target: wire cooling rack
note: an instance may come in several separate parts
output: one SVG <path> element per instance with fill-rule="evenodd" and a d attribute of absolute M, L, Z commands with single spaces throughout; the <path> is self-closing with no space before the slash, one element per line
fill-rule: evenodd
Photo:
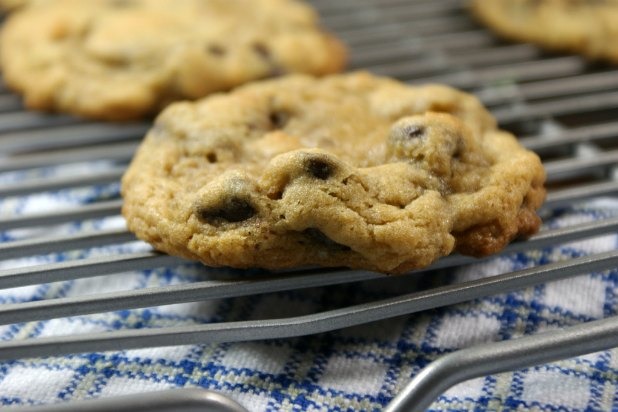
<path fill-rule="evenodd" d="M 549 192 L 544 212 L 569 204 L 618 194 L 618 70 L 608 66 L 589 63 L 576 56 L 545 54 L 532 45 L 502 42 L 470 20 L 460 0 L 313 0 L 326 25 L 346 41 L 351 48 L 351 69 L 365 69 L 412 83 L 441 82 L 475 93 L 498 119 L 502 127 L 517 133 L 523 145 L 541 154 L 548 176 Z M 618 250 L 479 279 L 437 287 L 362 304 L 297 317 L 130 330 L 0 342 L 0 360 L 75 353 L 173 345 L 272 339 L 320 333 L 515 290 L 549 281 L 618 267 Z M 0 87 L 0 173 L 22 173 L 28 177 L 16 183 L 0 183 L 0 200 L 65 189 L 117 183 L 149 125 L 141 123 L 119 125 L 91 122 L 60 115 L 46 115 L 23 111 L 19 98 Z M 248 278 L 223 276 L 187 284 L 0 305 L 0 325 L 215 299 L 372 280 L 383 275 L 355 270 L 311 268 L 274 274 L 259 274 Z M 614 340 L 597 339 L 595 346 L 577 345 L 577 336 L 613 333 L 612 318 L 601 324 L 581 325 L 584 329 L 534 340 L 516 340 L 482 348 L 482 366 L 470 373 L 443 379 L 464 362 L 480 359 L 474 348 L 450 355 L 415 380 L 389 408 L 422 408 L 449 386 L 464 379 L 618 345 Z M 45 228 L 66 223 L 119 215 L 121 200 L 116 192 L 85 204 L 52 211 L 35 211 L 26 214 L 0 216 L 0 233 L 34 229 L 37 234 L 21 240 L 0 243 L 0 261 L 133 242 L 136 238 L 124 229 L 83 229 L 69 235 L 45 235 Z M 0 288 L 11 288 L 179 265 L 184 261 L 145 248 L 142 252 L 116 253 L 43 264 L 0 269 Z M 525 242 L 511 244 L 503 253 L 535 249 L 618 232 L 618 217 L 544 231 Z M 47 176 L 37 172 L 56 165 L 105 162 L 107 167 L 68 176 Z M 447 256 L 425 271 L 441 270 L 468 264 L 474 260 L 460 256 Z M 561 338 L 570 351 L 551 351 L 542 345 Z M 529 355 L 541 347 L 546 357 L 524 356 L 513 362 L 523 347 Z M 118 405 L 101 404 L 118 411 Z"/>

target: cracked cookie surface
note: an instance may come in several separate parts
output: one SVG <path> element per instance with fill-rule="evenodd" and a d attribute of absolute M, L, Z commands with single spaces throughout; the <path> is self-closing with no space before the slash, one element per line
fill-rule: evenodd
<path fill-rule="evenodd" d="M 296 0 L 38 0 L 9 15 L 0 38 L 0 49 L 4 80 L 10 87 L 23 94 L 26 105 L 34 109 L 63 111 L 84 116 L 108 120 L 126 120 L 152 115 L 172 101 L 199 98 L 214 92 L 228 90 L 243 83 L 287 73 L 301 73 L 320 75 L 341 71 L 345 62 L 345 49 L 339 41 L 319 28 L 317 16 L 310 7 Z"/>
<path fill-rule="evenodd" d="M 618 0 L 472 0 L 472 11 L 480 20 L 501 35 L 510 39 L 535 43 L 552 50 L 577 52 L 593 59 L 603 59 L 618 63 Z"/>
<path fill-rule="evenodd" d="M 494 253 L 516 237 L 530 235 L 538 229 L 540 221 L 535 211 L 544 199 L 544 171 L 536 154 L 522 148 L 513 136 L 496 128 L 495 121 L 474 96 L 439 85 L 410 87 L 398 82 L 360 72 L 317 79 L 297 75 L 244 86 L 230 93 L 211 96 L 200 101 L 173 104 L 161 114 L 143 142 L 122 181 L 123 213 L 131 230 L 160 250 L 216 266 L 280 268 L 302 265 L 343 266 L 395 273 L 422 267 L 455 250 L 478 256 Z"/>

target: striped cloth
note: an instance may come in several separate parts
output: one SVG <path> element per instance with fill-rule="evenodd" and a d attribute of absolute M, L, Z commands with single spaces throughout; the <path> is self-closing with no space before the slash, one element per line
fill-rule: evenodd
<path fill-rule="evenodd" d="M 618 270 L 597 272 L 511 293 L 315 336 L 282 340 L 145 349 L 0 362 L 0 404 L 7 405 L 51 403 L 187 387 L 208 388 L 228 395 L 252 411 L 370 411 L 382 409 L 424 366 L 450 351 L 489 341 L 497 341 L 615 315 L 618 309 Z M 293 316 L 369 301 L 431 285 L 432 279 L 419 275 L 391 280 L 135 310 L 0 326 L 0 336 L 5 341 L 67 334 Z M 618 409 L 618 351 L 608 351 L 537 367 L 473 380 L 453 387 L 432 405 L 430 410 L 514 410 L 573 411 Z M 181 284 L 204 278 L 209 269 L 190 263 L 183 266 L 11 289 L 0 291 L 0 302 L 4 304 L 121 290 Z M 457 282 L 618 248 L 618 236 L 610 235 L 557 247 L 499 257 L 446 273 Z M 57 209 L 118 196 L 118 184 L 64 191 L 50 194 L 0 200 L 0 217 Z M 618 215 L 618 201 L 609 199 L 556 211 L 544 218 L 546 228 L 556 228 Z M 134 243 L 0 262 L 0 269 L 57 261 L 149 249 L 144 243 Z M 0 175 L 0 183 L 14 182 L 40 175 L 72 174 L 95 168 L 105 170 L 109 165 L 104 162 L 63 168 Z M 64 234 L 99 229 L 124 227 L 120 216 L 53 227 L 53 233 Z M 51 230 L 35 228 L 0 233 L 2 242 L 49 235 Z"/>

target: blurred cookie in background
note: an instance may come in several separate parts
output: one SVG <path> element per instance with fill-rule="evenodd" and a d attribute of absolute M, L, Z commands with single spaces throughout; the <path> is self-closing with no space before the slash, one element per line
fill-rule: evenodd
<path fill-rule="evenodd" d="M 618 64 L 618 0 L 598 0 L 594 1 L 582 0 L 472 0 L 472 11 L 478 19 L 502 36 L 509 39 L 534 43 L 551 50 L 576 52 L 593 59 L 608 60 Z"/>
<path fill-rule="evenodd" d="M 183 99 L 195 99 L 215 92 L 227 90 L 250 81 L 291 73 L 322 75 L 343 70 L 346 58 L 345 48 L 336 38 L 320 29 L 317 15 L 310 7 L 296 0 L 68 0 L 38 0 L 8 16 L 0 38 L 1 56 L 4 81 L 10 87 L 23 95 L 26 107 L 33 109 L 64 112 L 106 120 L 127 120 L 153 115 L 170 102 Z"/>

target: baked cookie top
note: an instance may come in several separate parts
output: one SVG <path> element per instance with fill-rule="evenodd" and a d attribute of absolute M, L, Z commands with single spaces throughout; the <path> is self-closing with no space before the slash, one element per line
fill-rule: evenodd
<path fill-rule="evenodd" d="M 137 118 L 155 113 L 171 101 L 182 99 L 195 99 L 214 92 L 227 90 L 246 82 L 292 72 L 320 75 L 340 71 L 345 63 L 345 49 L 339 41 L 319 28 L 316 14 L 309 6 L 295 0 L 38 0 L 10 15 L 3 29 L 0 41 L 0 54 L 6 84 L 24 95 L 26 106 L 36 109 L 64 111 L 94 118 L 117 120 Z"/>
<path fill-rule="evenodd" d="M 160 116 L 144 140 L 122 180 L 123 212 L 130 230 L 160 250 L 217 266 L 279 268 L 306 265 L 343 266 L 395 273 L 423 267 L 454 250 L 479 256 L 495 253 L 517 236 L 531 235 L 541 224 L 536 212 L 544 197 L 544 171 L 537 155 L 522 148 L 511 134 L 497 129 L 494 120 L 474 96 L 441 85 L 410 87 L 401 83 L 361 72 L 318 79 L 298 75 L 246 85 L 228 94 L 218 94 L 194 103 L 187 102 L 171 104 Z"/>
<path fill-rule="evenodd" d="M 533 42 L 550 49 L 578 52 L 594 59 L 604 59 L 618 63 L 618 0 L 472 0 L 472 10 L 479 19 L 498 33 L 508 38 L 521 41 Z"/>

